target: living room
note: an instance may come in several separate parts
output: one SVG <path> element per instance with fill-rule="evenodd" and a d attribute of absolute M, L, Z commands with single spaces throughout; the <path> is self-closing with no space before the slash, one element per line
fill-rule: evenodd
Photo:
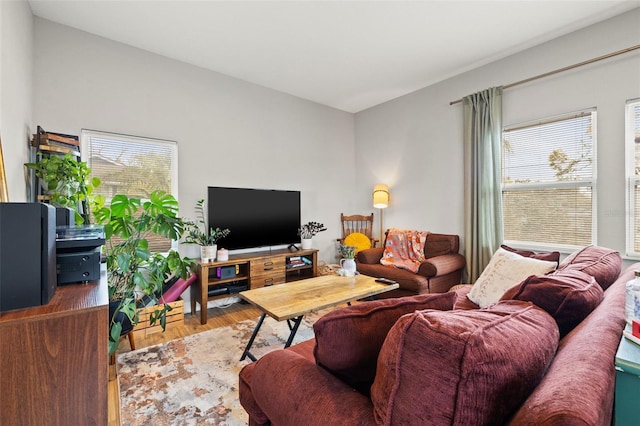
<path fill-rule="evenodd" d="M 302 221 L 316 220 L 329 228 L 313 240 L 322 260 L 335 263 L 335 238 L 340 236 L 340 213 L 371 213 L 371 191 L 376 182 L 389 184 L 392 204 L 384 211 L 384 225 L 463 235 L 462 106 L 448 103 L 487 87 L 514 82 L 638 44 L 640 11 L 636 9 L 450 78 L 401 97 L 355 113 L 341 111 L 154 54 L 33 16 L 27 2 L 3 2 L 2 87 L 2 139 L 10 201 L 26 201 L 27 187 L 22 164 L 28 160 L 27 142 L 38 124 L 51 131 L 73 134 L 88 129 L 178 141 L 179 151 L 179 198 L 183 214 L 190 215 L 197 199 L 205 198 L 207 185 L 301 190 Z M 598 110 L 597 237 L 595 243 L 625 252 L 624 101 L 639 97 L 638 51 L 505 90 L 502 122 L 509 125 L 594 107 Z"/>
<path fill-rule="evenodd" d="M 38 124 L 51 131 L 73 134 L 89 129 L 177 141 L 179 148 L 179 198 L 183 214 L 190 215 L 197 200 L 205 197 L 207 185 L 301 190 L 302 221 L 318 220 L 329 229 L 314 238 L 314 247 L 320 250 L 320 258 L 330 264 L 336 261 L 335 239 L 340 236 L 340 212 L 378 213 L 371 205 L 371 190 L 376 183 L 387 183 L 391 189 L 391 203 L 384 213 L 384 225 L 464 235 L 463 128 L 461 105 L 449 102 L 492 86 L 510 83 L 640 44 L 640 8 L 636 7 L 597 23 L 481 65 L 386 102 L 354 112 L 340 110 L 110 40 L 33 15 L 27 2 L 0 2 L 0 126 L 10 201 L 25 201 L 28 195 L 23 165 L 28 159 L 28 142 Z M 503 120 L 506 125 L 532 121 L 593 107 L 598 110 L 597 191 L 597 237 L 594 243 L 626 253 L 625 137 L 624 118 L 625 101 L 640 97 L 640 55 L 636 51 L 505 90 Z"/>

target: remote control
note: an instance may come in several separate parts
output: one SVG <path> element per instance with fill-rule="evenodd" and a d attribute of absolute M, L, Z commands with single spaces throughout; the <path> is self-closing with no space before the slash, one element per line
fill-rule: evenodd
<path fill-rule="evenodd" d="M 396 282 L 392 280 L 385 278 L 378 278 L 374 280 L 377 282 L 378 282 L 391 285 L 392 284 L 396 284 Z"/>

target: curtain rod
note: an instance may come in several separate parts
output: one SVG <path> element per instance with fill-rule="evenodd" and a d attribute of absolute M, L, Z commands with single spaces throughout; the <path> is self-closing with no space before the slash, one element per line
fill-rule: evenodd
<path fill-rule="evenodd" d="M 503 86 L 503 89 L 507 89 L 515 86 L 530 82 L 538 79 L 556 74 L 586 65 L 606 59 L 616 56 L 624 54 L 635 50 L 640 49 L 640 45 L 636 45 L 631 47 L 614 52 L 598 57 L 594 58 L 558 69 L 541 74 L 509 84 Z M 463 99 L 459 99 L 451 102 L 450 101 L 450 105 L 454 105 L 463 101 Z"/>

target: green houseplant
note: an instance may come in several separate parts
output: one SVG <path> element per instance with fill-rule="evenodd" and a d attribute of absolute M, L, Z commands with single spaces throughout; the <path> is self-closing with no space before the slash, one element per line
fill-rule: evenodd
<path fill-rule="evenodd" d="M 319 232 L 326 231 L 327 228 L 322 224 L 318 222 L 311 221 L 301 226 L 298 232 L 302 239 L 309 239 L 318 234 Z"/>
<path fill-rule="evenodd" d="M 195 209 L 197 218 L 197 223 L 190 221 L 185 221 L 185 237 L 183 242 L 186 244 L 198 244 L 201 248 L 201 261 L 206 262 L 212 261 L 216 258 L 217 242 L 228 235 L 231 231 L 227 228 L 223 229 L 218 228 L 208 227 L 205 215 L 204 206 L 204 198 L 197 201 Z"/>
<path fill-rule="evenodd" d="M 345 244 L 340 244 L 340 254 L 343 259 L 353 259 L 355 258 L 355 254 L 357 247 L 353 246 L 343 245 Z"/>
<path fill-rule="evenodd" d="M 100 185 L 100 178 L 90 177 L 91 170 L 86 163 L 69 154 L 62 155 L 56 154 L 44 153 L 36 163 L 24 163 L 27 168 L 35 171 L 35 175 L 39 178 L 42 186 L 46 194 L 51 195 L 51 204 L 58 207 L 68 207 L 74 209 L 76 223 L 89 222 L 89 212 L 81 212 L 80 203 L 84 201 L 88 201 L 94 189 Z"/>
<path fill-rule="evenodd" d="M 184 230 L 184 220 L 177 216 L 178 203 L 173 196 L 162 191 L 154 191 L 147 202 L 121 194 L 114 196 L 107 207 L 104 196 L 95 196 L 92 207 L 95 223 L 103 225 L 107 241 L 105 253 L 106 257 L 109 297 L 109 301 L 117 302 L 109 321 L 109 354 L 115 353 L 121 336 L 123 314 L 134 326 L 138 321 L 136 300 L 143 295 L 149 296 L 152 302 L 156 302 L 161 294 L 164 282 L 173 275 L 186 279 L 192 268 L 192 259 L 180 256 L 176 250 L 171 250 L 166 254 L 150 253 L 148 237 L 154 234 L 176 240 L 180 238 Z M 163 303 L 150 317 L 151 325 L 158 321 L 164 330 L 166 322 L 166 312 L 172 308 Z"/>
<path fill-rule="evenodd" d="M 221 239 L 229 235 L 230 231 L 228 228 L 223 229 L 210 227 L 207 232 L 207 225 L 204 210 L 204 199 L 202 199 L 197 201 L 195 209 L 197 218 L 197 223 L 190 221 L 185 221 L 185 234 L 184 243 L 189 244 L 196 244 L 202 246 L 208 246 L 215 245 Z"/>
<path fill-rule="evenodd" d="M 322 223 L 311 221 L 301 226 L 298 230 L 298 234 L 301 238 L 302 249 L 310 249 L 311 247 L 312 237 L 316 235 L 320 232 L 324 231 L 327 229 Z"/>

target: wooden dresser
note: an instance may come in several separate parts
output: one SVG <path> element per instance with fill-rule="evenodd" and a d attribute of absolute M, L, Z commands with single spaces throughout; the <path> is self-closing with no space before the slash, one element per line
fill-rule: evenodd
<path fill-rule="evenodd" d="M 103 270 L 100 282 L 58 287 L 51 301 L 46 305 L 0 313 L 0 425 L 29 425 L 33 424 L 62 425 L 107 425 L 108 359 L 108 295 L 106 274 Z"/>

